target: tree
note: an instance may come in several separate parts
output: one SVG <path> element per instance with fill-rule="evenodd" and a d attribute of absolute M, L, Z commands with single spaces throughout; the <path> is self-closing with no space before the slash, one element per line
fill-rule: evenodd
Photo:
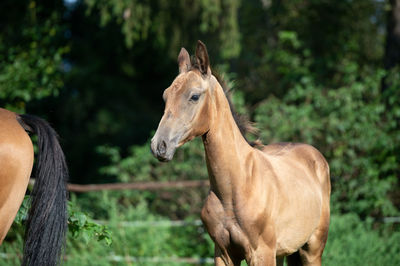
<path fill-rule="evenodd" d="M 70 47 L 70 52 L 62 59 L 67 68 L 64 74 L 65 85 L 59 95 L 30 103 L 28 110 L 33 113 L 42 114 L 58 125 L 59 133 L 66 140 L 64 146 L 71 169 L 71 178 L 82 183 L 107 181 L 99 177 L 98 168 L 105 163 L 105 158 L 95 151 L 96 146 L 107 144 L 122 147 L 122 154 L 126 154 L 128 146 L 146 142 L 152 129 L 156 127 L 163 108 L 161 93 L 169 84 L 177 73 L 176 58 L 182 45 L 190 49 L 198 39 L 208 40 L 216 63 L 237 56 L 239 52 L 239 34 L 237 24 L 237 12 L 240 1 L 151 1 L 88 1 L 79 2 L 68 7 L 64 15 L 65 38 Z"/>
<path fill-rule="evenodd" d="M 385 50 L 384 63 L 385 69 L 391 69 L 396 66 L 400 64 L 400 0 L 390 0 L 390 8 L 387 15 L 387 26 L 386 43 Z"/>
<path fill-rule="evenodd" d="M 301 1 L 297 0 L 279 1 L 254 1 L 247 1 L 240 10 L 240 27 L 243 37 L 241 41 L 242 52 L 234 70 L 238 73 L 238 81 L 240 89 L 245 90 L 247 100 L 254 104 L 264 99 L 271 93 L 282 98 L 300 79 L 303 74 L 295 71 L 301 71 L 300 62 L 309 64 L 312 78 L 320 83 L 333 88 L 338 88 L 345 84 L 346 72 L 355 69 L 362 75 L 381 64 L 381 60 L 383 52 L 383 35 L 381 29 L 385 24 L 383 11 L 385 3 L 373 0 L 361 1 L 337 1 L 319 0 Z M 304 47 L 307 49 L 299 49 L 299 45 Z M 288 55 L 296 55 L 296 60 L 292 57 Z M 308 61 L 302 61 L 308 57 Z"/>
<path fill-rule="evenodd" d="M 24 112 L 26 104 L 31 101 L 45 98 L 51 95 L 57 95 L 64 86 L 62 63 L 62 58 L 69 50 L 68 46 L 63 40 L 62 14 L 64 10 L 63 1 L 54 1 L 39 5 L 34 1 L 2 1 L 0 5 L 0 105 L 19 112 Z"/>

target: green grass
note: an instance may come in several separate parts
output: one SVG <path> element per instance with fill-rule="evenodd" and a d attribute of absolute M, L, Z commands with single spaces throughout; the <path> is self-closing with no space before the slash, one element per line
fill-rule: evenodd
<path fill-rule="evenodd" d="M 358 265 L 362 266 L 373 265 L 386 266 L 393 265 L 400 265 L 400 232 L 392 230 L 390 227 L 394 225 L 388 225 L 384 228 L 380 230 L 373 230 L 374 224 L 371 219 L 361 222 L 357 216 L 349 213 L 348 215 L 334 216 L 332 218 L 327 245 L 323 257 L 324 265 Z"/>
<path fill-rule="evenodd" d="M 213 254 L 213 244 L 202 226 L 190 225 L 179 227 L 172 227 L 167 225 L 155 226 L 141 224 L 134 226 L 123 226 L 119 221 L 146 221 L 150 223 L 156 221 L 165 220 L 165 218 L 149 213 L 146 203 L 142 202 L 134 208 L 130 207 L 124 211 L 114 209 L 110 209 L 110 218 L 108 226 L 112 233 L 113 243 L 108 247 L 103 240 L 99 242 L 94 239 L 88 240 L 81 236 L 74 238 L 69 235 L 66 256 L 67 260 L 64 265 L 72 266 L 140 265 L 193 265 L 186 262 L 178 262 L 179 258 L 210 258 Z M 378 230 L 371 219 L 362 222 L 356 215 L 349 214 L 345 215 L 332 215 L 328 241 L 323 258 L 323 265 L 361 266 L 370 265 L 400 265 L 400 231 L 393 230 L 394 226 L 379 226 Z M 10 254 L 9 258 L 0 258 L 1 265 L 18 265 L 21 254 L 22 239 L 19 232 L 21 228 L 14 227 L 0 249 L 1 254 Z M 132 260 L 132 258 L 143 258 L 138 261 Z M 169 261 L 163 260 L 169 257 Z"/>

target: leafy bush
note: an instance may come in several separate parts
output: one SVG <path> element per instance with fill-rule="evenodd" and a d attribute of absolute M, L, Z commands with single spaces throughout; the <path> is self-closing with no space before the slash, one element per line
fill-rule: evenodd
<path fill-rule="evenodd" d="M 92 240 L 89 246 L 84 242 L 78 239 L 71 241 L 69 247 L 67 265 L 104 265 L 129 265 L 132 260 L 136 259 L 135 265 L 148 265 L 153 260 L 153 264 L 156 266 L 161 258 L 162 265 L 176 265 L 176 263 L 167 263 L 162 261 L 162 258 L 185 257 L 210 257 L 213 249 L 209 238 L 202 228 L 190 225 L 190 220 L 188 220 L 190 226 L 178 227 L 171 227 L 168 222 L 160 226 L 155 224 L 167 220 L 162 216 L 153 214 L 149 209 L 146 201 L 142 200 L 134 206 L 126 206 L 117 203 L 119 198 L 114 193 L 102 192 L 97 196 L 102 198 L 103 202 L 108 210 L 107 224 L 113 233 L 113 241 L 112 246 L 108 247 Z"/>
<path fill-rule="evenodd" d="M 75 201 L 68 201 L 68 227 L 67 244 L 78 242 L 87 245 L 95 239 L 100 245 L 107 246 L 111 245 L 112 242 L 111 233 L 106 225 L 101 225 L 95 222 L 85 213 L 80 210 Z M 0 249 L 0 251 L 7 260 L 1 265 L 19 265 L 22 257 L 24 229 L 25 227 L 25 221 L 28 214 L 30 202 L 29 196 L 25 196 L 25 197 L 17 214 L 13 225 L 7 235 L 3 244 Z M 11 264 L 5 264 L 6 262 Z"/>
<path fill-rule="evenodd" d="M 399 172 L 398 163 L 399 138 L 397 121 L 400 117 L 400 113 L 397 107 L 391 107 L 385 104 L 387 100 L 381 93 L 380 89 L 381 79 L 387 74 L 383 71 L 369 72 L 362 76 L 358 75 L 361 71 L 358 66 L 351 62 L 344 66 L 342 79 L 343 85 L 338 88 L 331 88 L 320 85 L 314 79 L 311 70 L 306 67 L 309 59 L 306 55 L 303 59 L 296 57 L 300 61 L 297 66 L 291 63 L 289 68 L 297 75 L 292 80 L 291 89 L 280 99 L 271 96 L 260 104 L 255 111 L 255 120 L 261 132 L 261 138 L 265 143 L 280 142 L 301 142 L 311 144 L 318 148 L 326 157 L 330 165 L 333 185 L 332 208 L 337 212 L 354 212 L 364 217 L 368 215 L 398 215 L 398 210 L 393 204 L 390 197 L 390 193 L 399 193 L 396 185 Z M 399 97 L 395 96 L 399 90 L 398 74 L 394 72 L 389 75 L 392 81 L 387 93 L 390 97 L 391 101 L 398 102 Z M 285 53 L 287 59 L 282 61 L 282 66 L 291 61 L 291 53 Z M 393 112 L 394 108 L 398 111 Z"/>
<path fill-rule="evenodd" d="M 51 96 L 58 95 L 64 85 L 62 63 L 62 57 L 69 52 L 69 47 L 61 41 L 64 28 L 59 25 L 60 18 L 58 13 L 54 11 L 47 13 L 40 9 L 36 9 L 36 3 L 31 1 L 29 7 L 25 10 L 26 14 L 18 14 L 21 18 L 19 23 L 8 25 L 0 35 L 0 104 L 5 108 L 20 112 L 25 112 L 25 103 Z M 32 15 L 37 12 L 38 19 Z"/>
<path fill-rule="evenodd" d="M 333 265 L 354 266 L 358 265 L 362 266 L 367 265 L 382 265 L 389 266 L 400 265 L 400 258 L 398 255 L 400 252 L 400 232 L 389 230 L 389 228 L 381 227 L 381 232 L 377 230 L 376 225 L 371 218 L 361 221 L 356 214 L 347 214 L 342 216 L 336 215 L 332 217 L 331 222 L 327 245 L 323 255 L 323 265 Z"/>
<path fill-rule="evenodd" d="M 68 204 L 68 210 L 69 214 L 68 221 L 68 230 L 70 235 L 74 238 L 80 237 L 85 240 L 86 244 L 92 239 L 97 239 L 97 241 L 102 241 L 104 240 L 107 245 L 111 245 L 112 242 L 111 233 L 108 228 L 104 225 L 100 225 L 94 222 L 89 218 L 87 214 L 80 211 L 77 206 L 75 201 L 69 201 Z"/>
<path fill-rule="evenodd" d="M 69 234 L 65 265 L 99 265 L 157 265 L 193 265 L 188 263 L 173 262 L 174 258 L 213 258 L 213 244 L 202 225 L 194 224 L 192 220 L 187 220 L 187 225 L 174 227 L 162 216 L 152 214 L 146 202 L 142 201 L 135 206 L 122 206 L 118 204 L 115 196 L 106 192 L 95 192 L 101 195 L 102 199 L 107 200 L 110 215 L 107 224 L 109 229 L 113 234 L 113 243 L 109 246 L 92 239 L 87 243 L 83 235 L 76 238 Z M 399 265 L 400 261 L 398 255 L 400 251 L 400 232 L 396 230 L 394 225 L 384 225 L 376 223 L 373 219 L 369 218 L 363 221 L 356 214 L 332 215 L 328 240 L 323 257 L 323 265 L 353 265 L 383 265 L 387 266 Z M 1 254 L 12 254 L 8 259 L 2 258 L 2 265 L 15 265 L 19 264 L 18 254 L 20 254 L 22 241 L 20 235 L 9 236 L 0 248 Z"/>

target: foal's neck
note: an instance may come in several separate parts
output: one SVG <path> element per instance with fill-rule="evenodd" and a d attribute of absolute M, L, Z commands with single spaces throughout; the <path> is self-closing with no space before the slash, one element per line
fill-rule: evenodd
<path fill-rule="evenodd" d="M 210 127 L 208 133 L 202 137 L 205 149 L 207 166 L 209 174 L 211 189 L 226 207 L 234 203 L 233 199 L 237 190 L 243 186 L 245 182 L 243 175 L 245 168 L 245 164 L 244 159 L 252 149 L 242 135 L 232 115 L 228 101 L 222 88 L 217 81 L 212 89 L 213 93 L 210 116 Z"/>

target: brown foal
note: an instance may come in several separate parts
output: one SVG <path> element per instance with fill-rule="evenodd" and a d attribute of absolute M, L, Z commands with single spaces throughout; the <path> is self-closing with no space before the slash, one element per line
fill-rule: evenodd
<path fill-rule="evenodd" d="M 170 87 L 165 90 L 163 97 L 165 101 L 165 111 L 151 144 L 152 153 L 161 161 L 171 160 L 177 147 L 197 136 L 202 136 L 210 182 L 210 191 L 201 213 L 201 217 L 211 237 L 215 243 L 215 265 L 239 265 L 243 259 L 250 265 L 282 265 L 285 255 L 289 265 L 321 265 L 321 259 L 328 234 L 330 211 L 330 187 L 329 166 L 320 152 L 310 145 L 293 143 L 283 143 L 264 146 L 262 150 L 251 147 L 241 133 L 234 119 L 226 96 L 223 89 L 211 72 L 208 55 L 205 45 L 199 41 L 197 45 L 195 56 L 196 61 L 192 64 L 188 53 L 183 47 L 178 57 L 179 73 Z"/>
<path fill-rule="evenodd" d="M 57 139 L 57 135 L 47 122 L 34 116 L 17 114 L 0 108 L 0 244 L 2 243 L 10 227 L 23 200 L 29 182 L 34 160 L 34 149 L 30 138 L 26 131 L 37 134 L 38 155 L 36 159 L 35 184 L 31 193 L 31 206 L 28 216 L 27 225 L 25 231 L 25 240 L 23 260 L 22 265 L 57 265 L 60 259 L 65 240 L 65 236 L 67 228 L 67 214 L 66 210 L 67 198 L 66 187 L 67 169 L 63 153 Z"/>

